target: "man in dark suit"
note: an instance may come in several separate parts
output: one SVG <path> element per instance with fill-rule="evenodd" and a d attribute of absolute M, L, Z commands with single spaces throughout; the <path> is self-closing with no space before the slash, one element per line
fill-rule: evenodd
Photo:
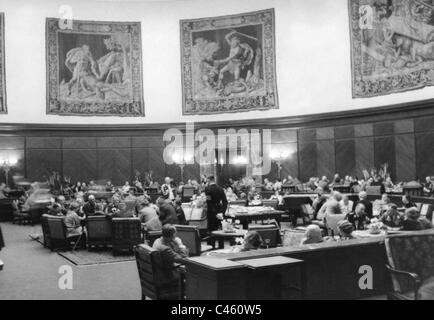
<path fill-rule="evenodd" d="M 159 268 L 158 272 L 162 273 L 163 277 L 162 281 L 165 283 L 169 283 L 174 281 L 178 279 L 179 275 L 176 264 L 183 264 L 184 259 L 188 257 L 188 250 L 182 242 L 180 238 L 176 237 L 176 228 L 169 224 L 162 227 L 162 237 L 156 240 L 153 244 L 153 248 L 159 251 L 161 256 L 162 264 Z"/>
<path fill-rule="evenodd" d="M 84 206 L 83 207 L 83 211 L 86 216 L 91 216 L 95 215 L 96 207 L 95 195 L 89 195 L 88 200 Z"/>
<path fill-rule="evenodd" d="M 207 187 L 205 188 L 205 192 L 207 199 L 207 208 L 208 230 L 211 232 L 219 229 L 220 222 L 223 218 L 223 216 L 227 209 L 228 203 L 224 190 L 216 184 L 214 176 L 209 176 L 207 179 Z"/>
<path fill-rule="evenodd" d="M 175 225 L 179 224 L 179 223 L 175 208 L 172 203 L 162 197 L 159 197 L 157 201 L 157 205 L 159 209 L 159 218 L 163 226 L 167 224 Z"/>
<path fill-rule="evenodd" d="M 366 216 L 370 219 L 372 219 L 373 215 L 373 206 L 371 202 L 367 199 L 368 195 L 365 191 L 363 191 L 359 193 L 359 201 L 354 205 L 354 209 L 356 208 L 359 203 L 360 205 L 360 203 L 364 205 L 365 209 Z"/>

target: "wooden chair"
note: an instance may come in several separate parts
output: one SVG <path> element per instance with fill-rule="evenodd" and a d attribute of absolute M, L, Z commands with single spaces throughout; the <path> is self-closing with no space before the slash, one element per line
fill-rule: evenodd
<path fill-rule="evenodd" d="M 256 231 L 261 236 L 264 241 L 264 247 L 267 248 L 274 248 L 281 244 L 282 244 L 282 239 L 281 235 L 280 230 L 276 225 L 253 225 L 249 227 L 248 231 Z"/>
<path fill-rule="evenodd" d="M 367 186 L 366 189 L 366 193 L 369 195 L 381 195 L 381 186 Z"/>
<path fill-rule="evenodd" d="M 120 251 L 132 251 L 135 246 L 141 243 L 141 224 L 140 219 L 136 218 L 112 218 L 112 241 L 113 255 L 117 255 Z"/>
<path fill-rule="evenodd" d="M 31 217 L 29 212 L 22 212 L 19 207 L 18 202 L 17 200 L 14 200 L 11 205 L 12 206 L 13 214 L 13 224 L 17 224 L 16 223 L 20 225 L 29 224 L 31 223 Z"/>
<path fill-rule="evenodd" d="M 106 246 L 111 245 L 113 236 L 112 229 L 112 223 L 110 219 L 104 216 L 89 216 L 86 221 L 87 237 L 87 243 L 89 252 L 93 247 L 102 246 Z"/>
<path fill-rule="evenodd" d="M 190 202 L 193 196 L 195 195 L 196 191 L 195 187 L 188 187 L 184 186 L 182 189 L 182 202 Z"/>
<path fill-rule="evenodd" d="M 198 228 L 201 238 L 207 237 L 208 233 L 208 221 L 207 217 L 206 212 L 203 208 L 196 208 L 192 210 L 191 218 L 192 219 L 187 222 L 191 226 L 195 226 Z"/>
<path fill-rule="evenodd" d="M 403 189 L 403 193 L 408 195 L 412 197 L 419 197 L 423 196 L 423 187 L 421 186 L 404 186 Z"/>
<path fill-rule="evenodd" d="M 183 243 L 189 250 L 189 256 L 200 256 L 204 252 L 212 250 L 212 247 L 207 245 L 202 245 L 202 241 L 200 235 L 199 229 L 197 226 L 187 225 L 189 226 L 181 225 L 176 225 L 177 232 L 177 236 L 181 239 Z"/>
<path fill-rule="evenodd" d="M 385 241 L 388 263 L 386 267 L 390 277 L 388 294 L 388 298 L 392 300 L 434 300 L 434 233 L 431 229 L 430 231 L 413 232 L 389 236 Z"/>
<path fill-rule="evenodd" d="M 262 205 L 265 207 L 270 207 L 276 210 L 278 206 L 278 200 L 262 200 Z"/>
<path fill-rule="evenodd" d="M 153 247 L 152 246 L 155 241 L 156 240 L 162 236 L 162 232 L 160 231 L 148 231 L 144 229 L 143 232 L 143 239 L 145 244 L 146 242 L 149 246 Z"/>
<path fill-rule="evenodd" d="M 173 271 L 167 269 L 167 266 L 164 265 L 160 255 L 160 252 L 146 245 L 140 245 L 135 248 L 135 253 L 142 291 L 142 300 L 146 300 L 148 298 L 155 300 L 182 300 L 184 295 L 183 292 L 183 277 L 167 281 L 172 278 L 169 274 Z"/>
<path fill-rule="evenodd" d="M 41 223 L 43 235 L 43 242 L 45 247 L 51 248 L 51 241 L 50 232 L 49 228 L 48 219 L 50 216 L 46 214 L 44 214 L 41 218 Z"/>
<path fill-rule="evenodd" d="M 70 236 L 67 235 L 67 229 L 64 223 L 64 217 L 51 216 L 47 216 L 46 221 L 48 228 L 48 232 L 50 240 L 50 246 L 51 252 L 58 249 L 67 250 L 71 250 L 76 243 L 77 245 L 77 241 L 84 238 L 78 235 Z"/>

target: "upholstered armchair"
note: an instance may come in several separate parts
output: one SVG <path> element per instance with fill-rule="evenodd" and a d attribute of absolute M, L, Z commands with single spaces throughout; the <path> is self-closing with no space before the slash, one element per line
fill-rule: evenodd
<path fill-rule="evenodd" d="M 83 245 L 85 237 L 80 237 L 79 235 L 69 236 L 67 234 L 67 229 L 64 222 L 64 217 L 52 216 L 44 216 L 44 218 L 49 238 L 49 248 L 53 251 L 57 249 L 70 250 L 79 244 Z"/>
<path fill-rule="evenodd" d="M 184 245 L 188 248 L 189 252 L 189 256 L 193 257 L 194 256 L 200 256 L 202 253 L 213 249 L 212 246 L 202 244 L 202 240 L 201 240 L 199 228 L 197 226 L 189 225 L 188 226 L 182 225 L 177 225 L 176 227 L 177 231 L 177 235 L 182 241 Z"/>
<path fill-rule="evenodd" d="M 112 227 L 112 223 L 110 219 L 104 216 L 89 216 L 86 221 L 87 239 L 88 251 L 92 250 L 93 247 L 102 246 L 106 246 L 111 245 L 113 234 Z"/>
<path fill-rule="evenodd" d="M 388 261 L 387 269 L 391 280 L 388 294 L 388 298 L 394 300 L 434 300 L 434 230 L 429 230 L 389 236 L 385 242 Z"/>
<path fill-rule="evenodd" d="M 140 245 L 135 248 L 135 253 L 142 291 L 142 299 L 144 300 L 148 298 L 155 300 L 180 300 L 183 298 L 184 278 L 180 272 L 177 278 L 167 274 L 167 266 L 164 266 L 159 251 L 152 248 L 146 245 Z"/>
<path fill-rule="evenodd" d="M 112 237 L 113 255 L 117 254 L 121 251 L 132 251 L 135 246 L 141 243 L 141 224 L 140 219 L 136 218 L 112 218 L 112 229 L 113 235 Z"/>

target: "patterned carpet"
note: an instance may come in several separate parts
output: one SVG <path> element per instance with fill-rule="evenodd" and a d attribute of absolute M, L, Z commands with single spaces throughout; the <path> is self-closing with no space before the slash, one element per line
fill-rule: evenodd
<path fill-rule="evenodd" d="M 113 263 L 128 262 L 136 260 L 133 254 L 125 255 L 114 256 L 110 250 L 98 251 L 94 251 L 90 252 L 86 250 L 81 249 L 81 250 L 62 252 L 58 252 L 58 254 L 67 260 L 75 265 L 80 266 L 84 266 L 106 264 Z"/>
<path fill-rule="evenodd" d="M 111 249 L 104 249 L 89 251 L 85 249 L 77 249 L 74 251 L 60 251 L 56 253 L 76 266 L 88 266 L 113 263 L 128 262 L 135 261 L 135 256 L 132 254 L 125 254 L 121 255 L 113 256 Z M 29 234 L 29 237 L 43 246 L 43 238 L 42 234 L 36 233 L 34 234 Z"/>

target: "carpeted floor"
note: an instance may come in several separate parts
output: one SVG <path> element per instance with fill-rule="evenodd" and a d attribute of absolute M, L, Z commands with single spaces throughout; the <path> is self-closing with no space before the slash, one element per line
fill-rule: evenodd
<path fill-rule="evenodd" d="M 111 299 L 132 300 L 141 298 L 140 283 L 135 261 L 112 263 L 87 266 L 76 266 L 56 253 L 52 252 L 30 238 L 29 234 L 40 234 L 40 227 L 20 226 L 2 222 L 1 226 L 5 240 L 6 246 L 0 253 L 1 260 L 5 263 L 4 271 L 0 271 L 0 300 L 23 299 L 29 299 L 92 300 L 96 299 L 106 300 Z M 58 285 L 60 277 L 59 268 L 65 265 L 71 266 L 73 271 L 73 290 L 61 290 Z"/>

